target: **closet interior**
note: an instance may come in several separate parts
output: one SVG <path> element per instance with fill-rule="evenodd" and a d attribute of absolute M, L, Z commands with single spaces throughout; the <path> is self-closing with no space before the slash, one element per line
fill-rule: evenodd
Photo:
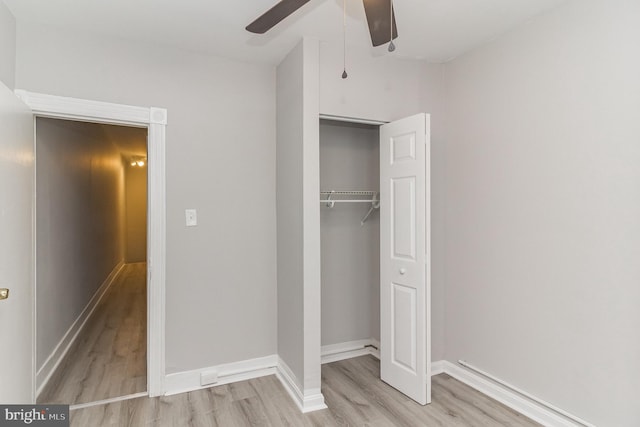
<path fill-rule="evenodd" d="M 321 119 L 319 144 L 320 164 L 320 200 L 321 258 L 321 337 L 323 362 L 338 360 L 346 353 L 352 351 L 374 351 L 379 347 L 380 333 L 380 233 L 379 212 L 380 171 L 379 158 L 379 126 Z"/>

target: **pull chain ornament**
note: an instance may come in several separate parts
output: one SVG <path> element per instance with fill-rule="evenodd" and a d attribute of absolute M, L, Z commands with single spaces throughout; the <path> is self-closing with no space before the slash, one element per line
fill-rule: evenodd
<path fill-rule="evenodd" d="M 392 52 L 395 51 L 396 47 L 393 41 L 393 1 L 389 0 L 390 4 L 390 42 L 388 48 L 388 52 Z"/>
<path fill-rule="evenodd" d="M 341 74 L 342 79 L 347 79 L 348 75 L 346 71 L 346 0 L 343 0 L 343 71 L 342 76 Z"/>

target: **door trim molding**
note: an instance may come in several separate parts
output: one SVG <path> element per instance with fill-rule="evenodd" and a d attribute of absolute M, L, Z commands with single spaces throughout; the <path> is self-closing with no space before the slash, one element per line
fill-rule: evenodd
<path fill-rule="evenodd" d="M 148 304 L 147 317 L 147 388 L 150 396 L 160 396 L 164 393 L 165 371 L 165 302 L 166 268 L 166 188 L 165 159 L 167 110 L 163 108 L 133 106 L 89 100 L 43 94 L 16 89 L 15 93 L 32 111 L 35 117 L 45 117 L 90 122 L 141 127 L 148 129 L 148 167 L 147 278 L 148 282 L 147 293 Z"/>

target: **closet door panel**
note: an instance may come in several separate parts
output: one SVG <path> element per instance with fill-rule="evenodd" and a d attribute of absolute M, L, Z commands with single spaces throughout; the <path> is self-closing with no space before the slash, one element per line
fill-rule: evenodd
<path fill-rule="evenodd" d="M 416 192 L 415 187 L 415 177 L 402 177 L 404 178 L 391 179 L 390 191 L 391 211 L 391 227 L 392 257 L 401 260 L 409 260 L 414 261 L 416 256 L 416 239 L 415 196 Z"/>
<path fill-rule="evenodd" d="M 380 158 L 381 200 L 380 215 L 381 277 L 381 379 L 422 405 L 430 402 L 430 353 L 427 324 L 428 283 L 426 267 L 427 239 L 427 184 L 428 118 L 427 114 L 420 114 L 399 121 L 383 125 L 380 130 Z"/>

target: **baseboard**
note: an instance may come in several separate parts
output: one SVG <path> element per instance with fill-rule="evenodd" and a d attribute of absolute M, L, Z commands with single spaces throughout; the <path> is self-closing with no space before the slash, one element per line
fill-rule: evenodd
<path fill-rule="evenodd" d="M 82 312 L 69 328 L 61 340 L 36 374 L 36 397 L 40 394 L 63 359 L 73 344 L 84 327 L 87 321 L 93 313 L 97 306 L 104 296 L 125 264 L 122 260 L 113 269 L 97 290 Z"/>
<path fill-rule="evenodd" d="M 167 375 L 164 380 L 165 390 L 164 395 L 173 395 L 212 387 L 265 376 L 276 374 L 276 368 L 278 364 L 278 355 L 270 355 L 268 356 L 193 370 L 171 374 Z M 217 381 L 213 383 L 202 385 L 201 380 L 202 375 L 210 375 L 217 374 Z"/>
<path fill-rule="evenodd" d="M 321 347 L 321 364 L 324 364 L 338 361 L 370 354 L 379 359 L 379 341 L 372 339 L 365 339 L 323 346 Z"/>
<path fill-rule="evenodd" d="M 431 363 L 431 375 L 433 376 L 445 373 L 444 366 L 444 361 L 435 361 Z"/>
<path fill-rule="evenodd" d="M 199 369 L 166 375 L 164 380 L 165 388 L 164 395 L 173 395 L 246 380 L 259 377 L 275 374 L 289 394 L 300 411 L 304 413 L 327 408 L 320 390 L 310 389 L 303 391 L 295 376 L 285 362 L 276 355 L 269 356 Z M 201 385 L 202 376 L 217 376 L 217 381 L 210 384 Z"/>
<path fill-rule="evenodd" d="M 481 375 L 463 367 L 445 360 L 435 362 L 431 365 L 441 366 L 442 372 L 494 399 L 514 410 L 545 426 L 554 427 L 593 427 L 592 424 L 585 422 L 576 422 L 579 418 L 571 415 L 571 418 L 563 415 L 546 406 L 525 397 L 508 387 L 499 384 Z M 431 369 L 435 373 L 435 367 Z M 501 380 L 503 384 L 508 384 Z"/>
<path fill-rule="evenodd" d="M 309 389 L 302 391 L 302 388 L 298 382 L 296 377 L 286 363 L 282 359 L 278 357 L 277 377 L 285 388 L 296 405 L 302 413 L 306 413 L 327 408 L 322 394 L 320 389 Z"/>

